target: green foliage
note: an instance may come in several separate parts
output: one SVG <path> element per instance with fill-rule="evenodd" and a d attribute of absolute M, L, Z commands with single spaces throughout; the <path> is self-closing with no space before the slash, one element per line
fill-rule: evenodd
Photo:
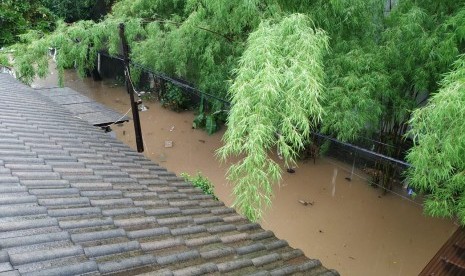
<path fill-rule="evenodd" d="M 222 109 L 222 105 L 219 101 L 215 101 L 213 105 L 212 109 L 217 111 L 209 113 L 205 112 L 205 105 L 203 95 L 199 107 L 198 113 L 195 117 L 193 123 L 193 128 L 198 129 L 205 129 L 209 135 L 210 135 L 216 132 L 220 129 L 220 125 L 226 121 L 226 117 L 224 117 L 225 112 Z"/>
<path fill-rule="evenodd" d="M 219 128 L 215 117 L 214 114 L 209 114 L 206 116 L 205 127 L 205 128 L 208 134 L 210 134 L 210 135 L 216 132 Z"/>
<path fill-rule="evenodd" d="M 410 134 L 414 139 L 415 145 L 406 157 L 413 167 L 407 172 L 410 180 L 410 185 L 420 192 L 429 194 L 425 203 L 425 210 L 427 214 L 442 217 L 458 217 L 462 225 L 465 225 L 465 122 L 464 118 L 465 110 L 465 56 L 461 56 L 455 64 L 455 69 L 447 75 L 441 83 L 440 91 L 432 96 L 427 106 L 415 111 L 410 122 L 412 127 Z"/>
<path fill-rule="evenodd" d="M 376 131 L 382 114 L 383 106 L 381 91 L 386 91 L 388 84 L 388 77 L 383 67 L 383 63 L 378 53 L 371 49 L 378 49 L 377 45 L 372 42 L 367 41 L 365 45 L 360 45 L 355 41 L 351 41 L 342 49 L 336 49 L 342 53 L 329 57 L 326 62 L 327 82 L 327 95 L 323 104 L 325 110 L 325 114 L 323 118 L 322 131 L 333 135 L 342 140 L 354 140 L 360 135 L 369 135 Z"/>
<path fill-rule="evenodd" d="M 0 48 L 4 47 L 19 41 L 19 35 L 24 33 L 28 30 L 33 29 L 42 32 L 50 32 L 54 27 L 55 16 L 46 8 L 42 4 L 40 0 L 25 1 L 9 0 L 2 0 L 0 3 Z"/>
<path fill-rule="evenodd" d="M 181 177 L 182 177 L 187 181 L 192 183 L 194 187 L 200 188 L 205 194 L 210 195 L 216 200 L 218 200 L 214 193 L 214 187 L 210 180 L 209 180 L 199 172 L 194 176 L 190 176 L 189 174 L 185 173 L 181 173 Z"/>
<path fill-rule="evenodd" d="M 57 16 L 61 18 L 66 22 L 74 22 L 80 20 L 96 20 L 108 12 L 114 0 L 81 0 L 77 1 L 73 0 L 42 0 L 43 4 Z"/>
<path fill-rule="evenodd" d="M 272 184 L 280 179 L 281 168 L 267 155 L 275 147 L 281 153 L 288 167 L 295 162 L 298 151 L 302 149 L 309 136 L 311 127 L 315 126 L 321 119 L 323 112 L 320 102 L 322 97 L 324 76 L 323 65 L 323 58 L 328 46 L 328 38 L 322 29 L 316 29 L 309 18 L 301 14 L 294 14 L 276 23 L 268 21 L 261 23 L 257 30 L 249 36 L 246 49 L 241 57 L 234 82 L 231 87 L 232 107 L 228 120 L 228 128 L 223 139 L 225 144 L 219 151 L 220 156 L 224 159 L 231 155 L 243 156 L 240 161 L 232 166 L 228 172 L 228 179 L 235 183 L 234 194 L 236 195 L 235 206 L 252 221 L 258 220 L 261 216 L 265 204 L 271 204 Z"/>
<path fill-rule="evenodd" d="M 178 87 L 172 84 L 168 83 L 166 85 L 166 90 L 161 96 L 160 100 L 162 104 L 163 107 L 166 107 L 178 112 L 187 108 L 187 102 L 188 100 L 182 90 Z"/>

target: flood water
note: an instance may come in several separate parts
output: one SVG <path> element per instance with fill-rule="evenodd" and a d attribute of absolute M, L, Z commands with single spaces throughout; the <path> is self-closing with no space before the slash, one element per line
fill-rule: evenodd
<path fill-rule="evenodd" d="M 381 197 L 381 190 L 370 187 L 364 179 L 354 176 L 350 182 L 345 179 L 350 173 L 351 166 L 328 158 L 320 158 L 315 162 L 299 163 L 295 174 L 284 173 L 280 186 L 275 186 L 275 197 L 271 207 L 267 209 L 261 223 L 263 228 L 273 231 L 277 237 L 287 240 L 291 246 L 301 249 L 308 257 L 320 259 L 326 267 L 338 270 L 341 275 L 387 275 L 417 275 L 457 227 L 451 220 L 431 218 L 423 215 L 422 208 L 416 203 L 391 193 Z M 216 195 L 228 206 L 234 201 L 231 195 L 232 189 L 224 177 L 229 164 L 220 164 L 214 153 L 222 144 L 221 139 L 224 130 L 210 136 L 203 131 L 192 129 L 193 112 L 184 112 L 178 113 L 162 108 L 158 102 L 148 102 L 149 110 L 140 113 L 146 156 L 155 162 L 178 174 L 184 172 L 195 174 L 199 171 L 214 183 Z M 114 81 L 94 82 L 90 79 L 80 80 L 73 71 L 67 71 L 65 81 L 65 85 L 124 114 L 130 109 L 129 98 L 124 87 L 115 85 Z M 113 127 L 118 139 L 135 149 L 135 141 L 132 121 L 120 127 Z M 36 81 L 33 87 L 45 87 L 56 86 L 55 74 L 46 79 Z M 165 147 L 165 141 L 172 141 L 173 147 Z M 298 201 L 314 202 L 305 206 Z M 363 175 L 360 171 L 355 174 Z"/>

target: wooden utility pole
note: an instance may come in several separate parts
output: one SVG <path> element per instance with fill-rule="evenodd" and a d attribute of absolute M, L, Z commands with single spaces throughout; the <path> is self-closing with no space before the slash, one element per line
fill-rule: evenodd
<path fill-rule="evenodd" d="M 125 72 L 125 80 L 127 91 L 130 96 L 131 106 L 134 125 L 135 134 L 137 150 L 139 152 L 144 152 L 143 140 L 140 122 L 138 106 L 139 103 L 135 102 L 134 97 L 134 93 L 135 91 L 132 83 L 130 78 L 129 55 L 129 47 L 126 39 L 125 32 L 125 28 L 124 23 L 119 23 L 119 34 L 122 44 L 124 68 Z"/>

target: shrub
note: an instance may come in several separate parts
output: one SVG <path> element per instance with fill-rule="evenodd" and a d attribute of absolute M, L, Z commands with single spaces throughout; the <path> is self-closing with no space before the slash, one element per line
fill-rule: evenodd
<path fill-rule="evenodd" d="M 189 174 L 185 173 L 181 173 L 181 177 L 182 177 L 187 181 L 192 183 L 194 187 L 200 188 L 204 193 L 208 195 L 212 195 L 215 200 L 218 200 L 214 193 L 214 189 L 213 185 L 210 180 L 208 180 L 204 175 L 203 177 L 199 171 L 196 176 L 190 176 Z"/>

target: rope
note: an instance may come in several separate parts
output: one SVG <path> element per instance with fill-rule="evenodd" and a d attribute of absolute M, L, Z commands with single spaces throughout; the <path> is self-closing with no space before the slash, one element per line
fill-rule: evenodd
<path fill-rule="evenodd" d="M 126 115 L 127 117 L 127 115 L 131 110 L 131 108 L 129 108 L 127 112 L 117 120 L 113 122 L 112 123 L 107 125 L 108 126 L 110 126 L 116 124 L 116 123 L 121 121 Z"/>

